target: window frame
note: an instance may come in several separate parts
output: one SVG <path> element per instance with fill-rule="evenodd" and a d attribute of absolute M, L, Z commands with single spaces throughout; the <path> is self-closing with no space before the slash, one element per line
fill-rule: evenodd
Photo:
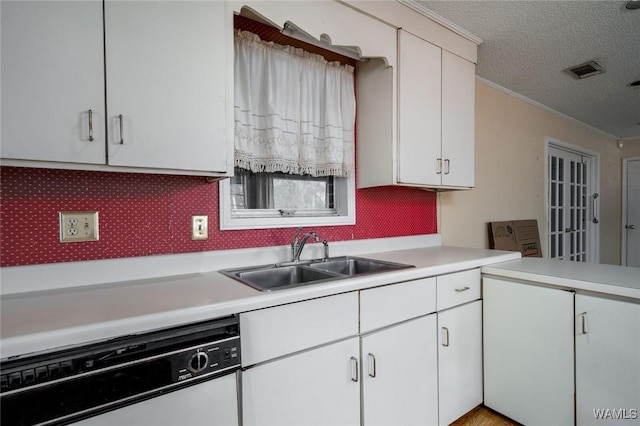
<path fill-rule="evenodd" d="M 219 182 L 219 196 L 220 218 L 219 225 L 221 230 L 263 229 L 308 226 L 328 226 L 355 225 L 355 174 L 353 173 L 344 178 L 336 177 L 334 183 L 334 199 L 336 215 L 326 215 L 325 211 L 317 215 L 308 215 L 313 212 L 308 210 L 303 214 L 282 215 L 273 210 L 256 209 L 248 210 L 237 216 L 232 215 L 232 209 L 230 179 L 225 179 Z"/>

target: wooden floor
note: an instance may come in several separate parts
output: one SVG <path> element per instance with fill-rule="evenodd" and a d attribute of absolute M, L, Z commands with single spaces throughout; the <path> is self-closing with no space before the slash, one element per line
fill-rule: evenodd
<path fill-rule="evenodd" d="M 454 422 L 451 426 L 519 426 L 520 424 L 515 422 L 484 406 L 479 406 Z"/>

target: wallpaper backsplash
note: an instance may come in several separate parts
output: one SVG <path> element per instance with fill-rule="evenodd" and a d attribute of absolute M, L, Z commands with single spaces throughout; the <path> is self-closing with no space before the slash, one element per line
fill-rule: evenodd
<path fill-rule="evenodd" d="M 282 245 L 289 244 L 295 232 L 292 228 L 256 230 L 219 231 L 218 183 L 207 183 L 199 177 L 110 172 L 95 172 L 13 167 L 0 167 L 0 266 L 10 266 L 99 259 Z M 334 241 L 428 234 L 437 233 L 436 194 L 417 189 L 398 187 L 381 187 L 356 190 L 356 225 L 349 226 L 313 227 L 323 240 Z M 59 243 L 59 211 L 99 211 L 99 242 Z M 285 36 L 277 29 L 236 15 L 235 28 L 254 32 L 264 40 L 293 45 L 324 56 L 328 61 L 337 61 L 355 66 L 355 61 Z M 205 241 L 191 241 L 191 215 L 209 215 L 209 239 Z"/>
<path fill-rule="evenodd" d="M 94 172 L 12 167 L 0 167 L 0 266 L 10 266 L 111 258 L 282 245 L 289 244 L 295 231 L 290 228 L 226 231 L 219 231 L 218 183 L 206 183 L 203 178 L 197 177 L 108 172 Z M 356 190 L 356 224 L 348 226 L 314 227 L 323 240 L 334 241 L 428 234 L 437 233 L 436 194 L 418 189 L 398 187 L 382 187 Z M 99 226 L 100 240 L 95 242 L 59 243 L 59 211 L 99 211 Z M 209 216 L 209 239 L 205 241 L 191 241 L 191 215 L 204 214 Z"/>

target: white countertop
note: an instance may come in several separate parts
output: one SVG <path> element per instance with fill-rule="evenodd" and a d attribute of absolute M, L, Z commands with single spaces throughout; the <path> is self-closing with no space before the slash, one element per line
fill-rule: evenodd
<path fill-rule="evenodd" d="M 521 254 L 513 252 L 440 246 L 357 255 L 371 258 L 415 265 L 415 268 L 351 278 L 293 289 L 270 292 L 261 292 L 216 272 L 201 272 L 183 275 L 61 289 L 3 295 L 1 301 L 1 332 L 0 359 L 8 357 L 73 345 L 225 316 L 232 314 L 398 282 L 463 270 L 518 258 Z"/>
<path fill-rule="evenodd" d="M 482 273 L 513 279 L 537 282 L 566 289 L 577 290 L 631 298 L 640 300 L 640 268 L 617 266 L 613 265 L 585 263 L 538 258 L 523 258 L 515 260 L 482 267 Z"/>

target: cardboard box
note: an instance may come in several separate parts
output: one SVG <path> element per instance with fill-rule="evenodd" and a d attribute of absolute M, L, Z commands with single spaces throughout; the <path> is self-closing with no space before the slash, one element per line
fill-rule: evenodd
<path fill-rule="evenodd" d="M 523 257 L 542 257 L 542 252 L 538 229 L 537 220 L 518 220 L 516 221 L 490 222 L 488 225 L 489 231 L 489 247 L 493 249 L 513 251 L 520 251 Z"/>

